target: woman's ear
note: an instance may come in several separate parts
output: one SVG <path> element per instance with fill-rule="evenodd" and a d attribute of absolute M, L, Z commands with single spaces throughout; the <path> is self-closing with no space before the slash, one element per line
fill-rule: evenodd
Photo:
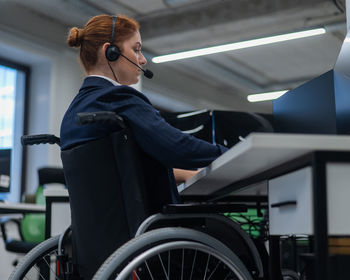
<path fill-rule="evenodd" d="M 107 42 L 102 45 L 102 49 L 103 53 L 105 53 L 107 49 L 110 45 L 110 44 L 111 43 Z"/>
<path fill-rule="evenodd" d="M 99 60 L 104 63 L 106 62 L 106 52 L 107 48 L 111 45 L 109 44 L 111 43 L 107 42 L 105 43 L 99 48 L 98 53 Z"/>

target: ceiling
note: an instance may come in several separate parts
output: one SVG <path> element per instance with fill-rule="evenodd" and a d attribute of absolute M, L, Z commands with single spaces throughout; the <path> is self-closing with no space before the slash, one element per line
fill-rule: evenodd
<path fill-rule="evenodd" d="M 271 112 L 271 102 L 249 103 L 246 99 L 247 94 L 295 88 L 304 82 L 333 68 L 346 33 L 345 0 L 29 0 L 0 0 L 0 29 L 18 30 L 23 33 L 38 37 L 57 45 L 64 45 L 68 28 L 74 26 L 82 27 L 91 16 L 103 13 L 113 14 L 122 13 L 134 17 L 140 22 L 143 47 L 149 61 L 148 66 L 155 74 L 152 80 L 143 80 L 142 85 L 144 90 L 158 106 L 171 110 L 186 110 L 194 108 L 203 108 L 263 112 Z M 227 52 L 189 59 L 159 64 L 150 63 L 152 56 L 239 41 L 292 32 L 321 26 L 325 27 L 327 32 L 323 35 L 281 43 Z"/>

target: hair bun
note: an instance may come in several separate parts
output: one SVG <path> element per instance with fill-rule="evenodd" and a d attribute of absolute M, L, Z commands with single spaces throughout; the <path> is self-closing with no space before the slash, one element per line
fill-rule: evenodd
<path fill-rule="evenodd" d="M 70 29 L 69 34 L 67 40 L 67 44 L 72 47 L 80 47 L 83 39 L 83 29 L 80 29 L 76 27 L 74 27 Z"/>

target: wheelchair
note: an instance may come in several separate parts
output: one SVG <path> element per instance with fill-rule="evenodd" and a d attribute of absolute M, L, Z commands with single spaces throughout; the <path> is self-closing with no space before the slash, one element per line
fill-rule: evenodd
<path fill-rule="evenodd" d="M 248 209 L 245 205 L 223 202 L 211 203 L 198 202 L 175 205 L 169 204 L 162 207 L 162 213 L 154 214 L 148 217 L 135 217 L 135 213 L 127 213 L 139 221 L 126 223 L 130 235 L 127 242 L 114 251 L 109 257 L 105 258 L 92 279 L 143 279 L 238 279 L 242 280 L 269 279 L 266 248 L 262 245 L 257 243 L 243 230 L 239 224 L 220 213 L 237 212 L 244 212 Z M 22 259 L 8 279 L 60 279 L 64 280 L 81 279 L 77 272 L 74 261 L 74 241 L 72 237 L 74 233 L 74 216 L 72 216 L 72 226 L 60 235 L 51 238 L 41 243 L 32 250 Z M 79 119 L 82 124 L 91 123 L 100 123 L 109 125 L 113 122 L 122 128 L 116 135 L 111 135 L 113 143 L 119 140 L 124 143 L 131 143 L 132 136 L 121 118 L 113 112 L 79 113 Z M 22 144 L 26 145 L 41 144 L 60 144 L 60 139 L 53 135 L 22 136 Z M 64 157 L 62 157 L 68 189 L 71 180 L 66 172 Z M 72 212 L 80 211 L 70 201 Z M 297 275 L 289 275 L 287 279 L 299 279 Z M 134 185 L 138 196 L 138 181 Z M 123 147 L 123 152 L 131 152 L 127 148 Z M 131 197 L 122 197 L 127 202 Z M 74 199 L 74 193 L 70 193 L 70 197 Z M 130 209 L 137 212 L 138 209 Z"/>

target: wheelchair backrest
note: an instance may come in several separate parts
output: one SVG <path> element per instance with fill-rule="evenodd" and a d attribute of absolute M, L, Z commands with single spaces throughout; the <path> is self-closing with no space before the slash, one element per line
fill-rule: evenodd
<path fill-rule="evenodd" d="M 139 225 L 151 212 L 148 196 L 145 192 L 143 172 L 139 157 L 139 150 L 129 129 L 125 129 L 115 132 L 104 138 L 82 144 L 67 150 L 62 151 L 61 155 L 64 171 L 69 193 L 72 219 L 73 245 L 76 249 L 76 255 L 79 271 L 94 269 L 90 266 L 96 266 L 102 263 L 114 250 L 133 237 Z"/>

